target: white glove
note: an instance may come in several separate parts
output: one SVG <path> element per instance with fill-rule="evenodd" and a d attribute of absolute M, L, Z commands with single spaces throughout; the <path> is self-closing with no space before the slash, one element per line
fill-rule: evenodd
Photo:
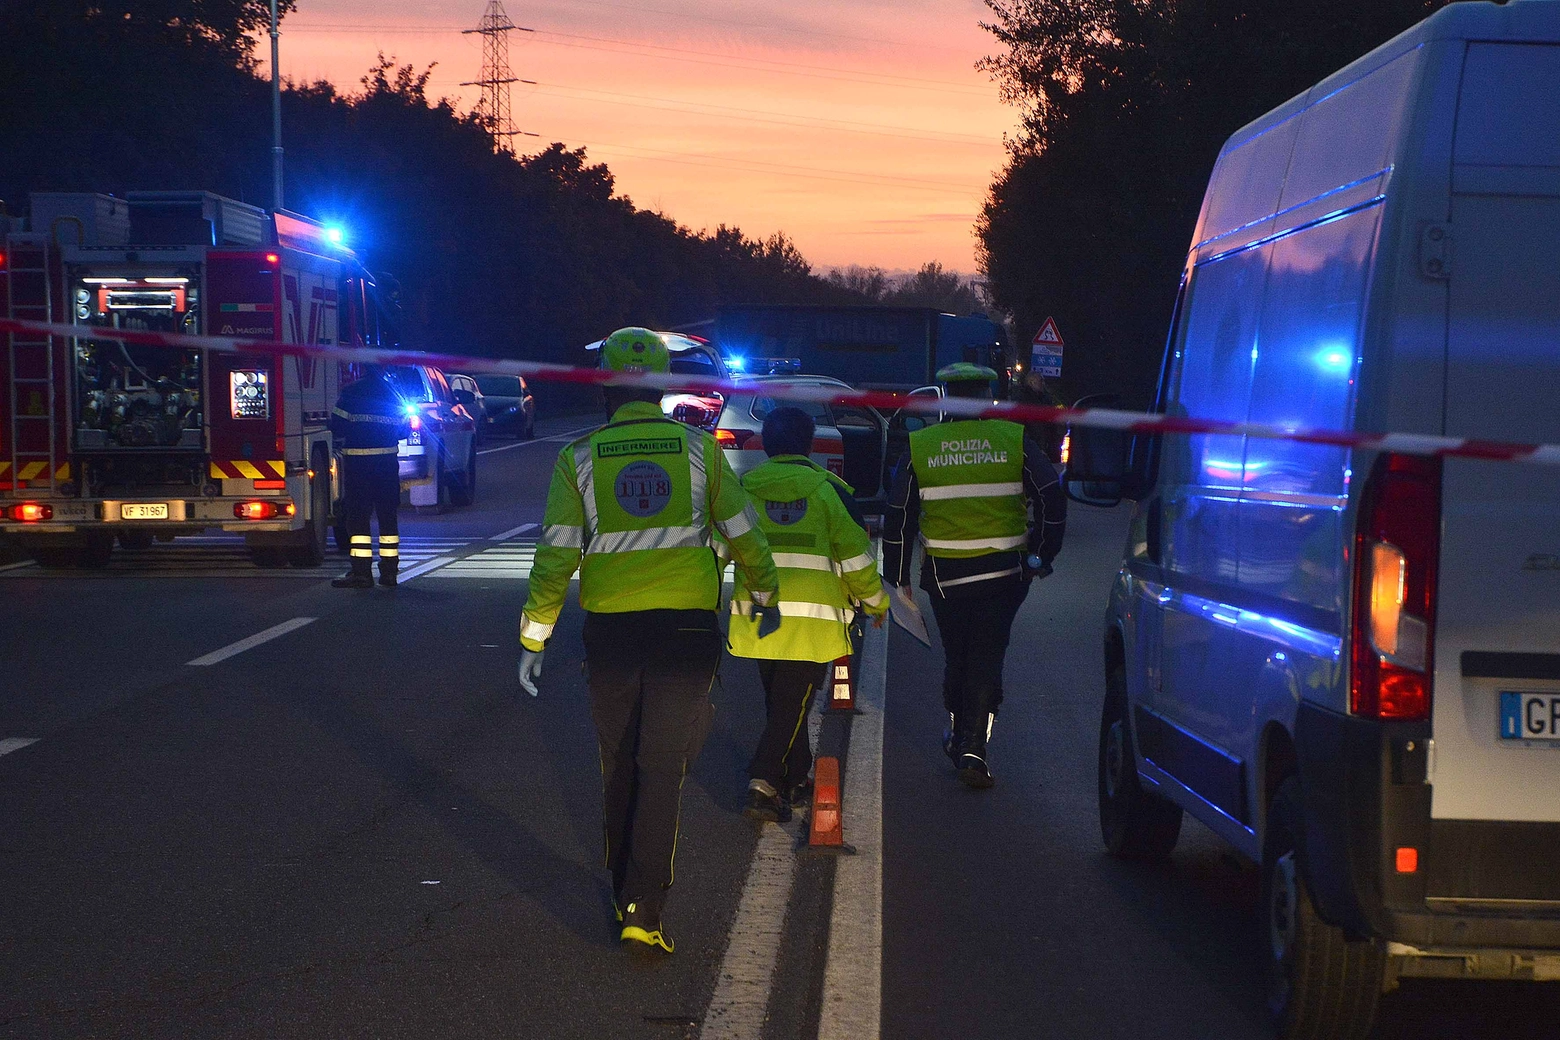
<path fill-rule="evenodd" d="M 532 651 L 522 648 L 518 666 L 518 680 L 521 687 L 533 697 L 538 696 L 539 690 L 536 682 L 542 675 L 543 651 Z"/>

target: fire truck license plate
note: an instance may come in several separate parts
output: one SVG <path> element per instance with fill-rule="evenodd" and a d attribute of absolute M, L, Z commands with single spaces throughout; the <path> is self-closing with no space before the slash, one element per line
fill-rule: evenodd
<path fill-rule="evenodd" d="M 1503 740 L 1540 740 L 1560 742 L 1560 693 L 1516 692 L 1501 692 L 1500 735 Z"/>
<path fill-rule="evenodd" d="M 169 506 L 165 503 L 126 503 L 121 506 L 121 520 L 167 520 L 169 515 Z"/>

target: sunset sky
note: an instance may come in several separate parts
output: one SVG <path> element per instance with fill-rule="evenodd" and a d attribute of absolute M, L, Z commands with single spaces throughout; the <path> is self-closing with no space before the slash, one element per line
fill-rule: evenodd
<path fill-rule="evenodd" d="M 907 270 L 931 259 L 968 274 L 975 272 L 973 220 L 1003 154 L 1002 137 L 1015 125 L 1015 113 L 997 101 L 995 86 L 972 66 L 994 46 L 978 23 L 987 11 L 979 0 L 789 0 L 505 0 L 511 20 L 536 31 L 510 33 L 512 74 L 537 83 L 513 86 L 515 122 L 540 136 L 516 138 L 522 152 L 559 140 L 611 165 L 620 192 L 697 230 L 733 223 L 755 237 L 784 229 L 819 268 L 857 263 Z M 380 51 L 404 64 L 437 63 L 429 86 L 432 97 L 450 96 L 463 112 L 476 103 L 478 88 L 459 85 L 481 73 L 481 37 L 459 33 L 478 24 L 487 0 L 299 0 L 299 10 L 283 23 L 282 71 L 295 80 L 327 79 L 352 90 Z"/>

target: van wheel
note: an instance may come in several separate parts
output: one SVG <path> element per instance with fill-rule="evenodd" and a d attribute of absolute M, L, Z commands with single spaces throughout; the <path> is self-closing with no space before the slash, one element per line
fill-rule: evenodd
<path fill-rule="evenodd" d="M 1350 941 L 1341 930 L 1325 924 L 1317 915 L 1309 897 L 1300 863 L 1299 836 L 1302 832 L 1299 779 L 1292 776 L 1281 783 L 1270 804 L 1263 858 L 1260 912 L 1263 948 L 1267 951 L 1269 1007 L 1281 1040 L 1363 1040 L 1371 1031 L 1383 985 L 1386 955 L 1380 945 L 1372 940 Z"/>
<path fill-rule="evenodd" d="M 323 452 L 316 451 L 309 466 L 315 474 L 309 485 L 310 507 L 310 524 L 300 533 L 306 540 L 300 545 L 288 550 L 288 563 L 295 567 L 308 568 L 320 566 L 324 561 L 327 550 L 329 502 L 329 476 L 324 461 Z"/>
<path fill-rule="evenodd" d="M 81 566 L 81 550 L 73 548 L 38 548 L 30 551 L 35 562 L 41 567 L 47 569 L 66 569 Z"/>
<path fill-rule="evenodd" d="M 467 507 L 472 505 L 475 499 L 477 458 L 475 442 L 469 449 L 465 467 L 458 477 L 451 478 L 449 482 L 449 498 L 451 505 L 458 507 Z"/>
<path fill-rule="evenodd" d="M 251 547 L 249 551 L 251 560 L 257 567 L 270 569 L 283 567 L 287 564 L 289 550 L 281 547 L 265 546 L 261 547 Z"/>
<path fill-rule="evenodd" d="M 101 569 L 107 567 L 111 559 L 114 546 L 114 536 L 92 536 L 87 538 L 84 545 L 79 551 L 78 566 L 89 569 Z"/>
<path fill-rule="evenodd" d="M 1123 859 L 1157 861 L 1168 857 L 1177 843 L 1183 816 L 1180 806 L 1144 791 L 1139 780 L 1128 721 L 1125 665 L 1117 663 L 1110 666 L 1107 672 L 1107 688 L 1100 728 L 1098 763 L 1098 804 L 1102 837 L 1109 855 Z"/>

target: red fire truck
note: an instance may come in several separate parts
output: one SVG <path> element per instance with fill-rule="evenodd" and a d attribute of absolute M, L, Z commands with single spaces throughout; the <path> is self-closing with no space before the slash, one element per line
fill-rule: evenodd
<path fill-rule="evenodd" d="M 93 327 L 235 336 L 291 344 L 388 346 L 389 326 L 372 277 L 326 226 L 296 214 L 266 210 L 203 192 L 150 192 L 125 195 L 42 193 L 32 195 L 29 221 L 0 217 L 0 312 L 11 318 L 81 325 L 73 338 L 7 334 L 0 386 L 0 531 L 46 566 L 102 566 L 116 542 L 137 548 L 209 528 L 243 532 L 253 558 L 261 565 L 315 566 L 322 562 L 339 490 L 327 419 L 343 380 L 355 377 L 355 365 L 262 352 L 245 356 L 194 349 L 130 345 L 93 337 Z"/>

